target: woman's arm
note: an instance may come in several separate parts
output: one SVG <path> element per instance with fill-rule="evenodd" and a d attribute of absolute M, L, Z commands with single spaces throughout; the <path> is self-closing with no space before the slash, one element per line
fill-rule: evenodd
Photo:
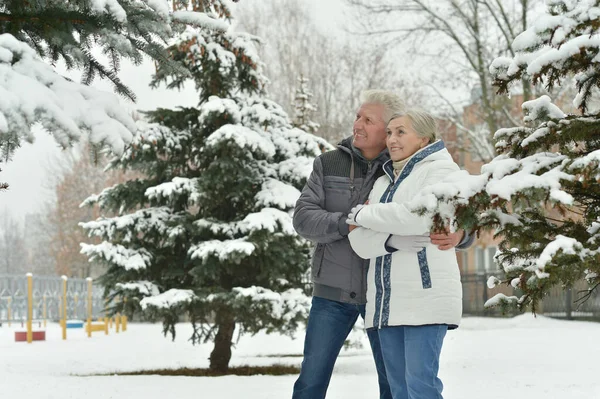
<path fill-rule="evenodd" d="M 361 227 L 357 227 L 351 231 L 348 237 L 353 250 L 359 256 L 364 259 L 376 258 L 393 252 L 386 248 L 386 243 L 391 234 L 378 232 L 376 231 Z"/>
<path fill-rule="evenodd" d="M 355 215 L 355 219 L 358 225 L 382 233 L 402 235 L 421 235 L 429 233 L 433 223 L 430 215 L 419 215 L 411 210 L 421 205 L 425 201 L 436 201 L 437 199 L 431 194 L 427 196 L 418 194 L 424 192 L 426 187 L 440 182 L 449 174 L 458 170 L 458 166 L 453 163 L 445 163 L 445 165 L 439 165 L 429 171 L 427 176 L 420 185 L 421 189 L 413 201 L 402 203 L 395 202 L 374 204 L 372 203 L 364 207 Z"/>
<path fill-rule="evenodd" d="M 412 252 L 418 252 L 431 243 L 430 239 L 428 235 L 410 235 L 408 236 L 394 235 L 378 232 L 361 227 L 357 227 L 350 233 L 349 238 L 353 250 L 362 258 L 367 259 L 374 258 L 392 253 L 397 251 Z"/>

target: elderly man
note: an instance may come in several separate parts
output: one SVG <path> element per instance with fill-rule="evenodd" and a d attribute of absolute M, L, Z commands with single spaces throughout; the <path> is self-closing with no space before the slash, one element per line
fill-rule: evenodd
<path fill-rule="evenodd" d="M 304 355 L 300 375 L 294 386 L 293 399 L 320 399 L 325 397 L 335 362 L 344 343 L 359 315 L 364 318 L 366 298 L 366 272 L 369 261 L 361 259 L 352 251 L 348 238 L 349 226 L 346 222 L 348 213 L 355 205 L 365 203 L 374 183 L 383 173 L 382 165 L 389 159 L 386 147 L 386 125 L 392 115 L 404 110 L 404 104 L 395 94 L 381 90 L 371 90 L 361 93 L 361 103 L 353 127 L 353 136 L 343 140 L 335 150 L 324 153 L 315 159 L 312 173 L 296 205 L 293 220 L 295 228 L 299 235 L 316 243 L 312 264 L 313 296 L 307 327 L 304 348 Z M 392 399 L 381 352 L 377 331 L 367 331 L 378 375 L 380 399 Z M 443 250 L 470 246 L 474 239 L 460 231 L 448 234 L 430 234 L 431 242 Z M 417 252 L 424 246 L 422 236 L 395 236 L 388 242 L 396 248 Z"/>

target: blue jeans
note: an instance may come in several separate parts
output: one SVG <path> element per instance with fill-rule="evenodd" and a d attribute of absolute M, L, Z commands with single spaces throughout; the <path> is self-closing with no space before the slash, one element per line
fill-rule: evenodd
<path fill-rule="evenodd" d="M 348 335 L 352 329 L 359 315 L 364 319 L 365 311 L 365 306 L 339 302 L 313 296 L 311 309 L 309 315 L 304 346 L 304 356 L 299 377 L 294 385 L 292 399 L 324 399 L 326 394 L 336 360 L 343 345 Z M 387 379 L 377 331 L 373 330 L 367 332 L 373 354 L 378 375 L 380 394 L 380 399 L 393 399 Z"/>
<path fill-rule="evenodd" d="M 447 325 L 428 325 L 424 326 L 404 326 L 388 327 L 378 330 L 385 367 L 392 394 L 393 399 L 442 399 L 443 384 L 438 377 L 439 361 L 442 345 L 447 329 Z"/>

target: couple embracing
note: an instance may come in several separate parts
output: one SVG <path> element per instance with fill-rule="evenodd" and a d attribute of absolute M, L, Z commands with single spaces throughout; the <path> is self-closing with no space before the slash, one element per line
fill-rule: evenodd
<path fill-rule="evenodd" d="M 438 376 L 440 351 L 447 331 L 458 327 L 462 311 L 462 291 L 455 249 L 472 245 L 473 238 L 464 232 L 433 232 L 431 217 L 413 214 L 411 203 L 423 188 L 434 185 L 459 168 L 439 139 L 435 119 L 427 112 L 417 109 L 405 109 L 403 102 L 393 93 L 381 90 L 370 90 L 362 93 L 361 102 L 353 127 L 353 135 L 340 143 L 336 149 L 323 154 L 315 159 L 312 173 L 296 205 L 294 216 L 294 227 L 301 236 L 316 243 L 312 266 L 313 296 L 307 327 L 301 373 L 294 386 L 293 399 L 321 399 L 325 397 L 336 359 L 347 337 L 359 316 L 364 318 L 378 376 L 380 399 L 440 399 L 443 386 Z"/>

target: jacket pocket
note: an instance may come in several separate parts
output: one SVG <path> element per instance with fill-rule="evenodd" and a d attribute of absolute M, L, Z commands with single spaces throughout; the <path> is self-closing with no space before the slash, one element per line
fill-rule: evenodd
<path fill-rule="evenodd" d="M 330 212 L 338 212 L 347 213 L 350 205 L 352 194 L 351 186 L 350 182 L 330 181 L 323 184 L 325 196 L 325 208 Z"/>
<path fill-rule="evenodd" d="M 350 185 L 350 183 L 345 181 L 331 181 L 331 180 L 324 183 L 324 187 L 328 189 L 339 190 L 343 190 L 345 191 L 349 189 Z"/>
<path fill-rule="evenodd" d="M 317 278 L 320 274 L 323 261 L 325 244 L 317 244 L 313 255 L 312 264 L 312 276 Z"/>

